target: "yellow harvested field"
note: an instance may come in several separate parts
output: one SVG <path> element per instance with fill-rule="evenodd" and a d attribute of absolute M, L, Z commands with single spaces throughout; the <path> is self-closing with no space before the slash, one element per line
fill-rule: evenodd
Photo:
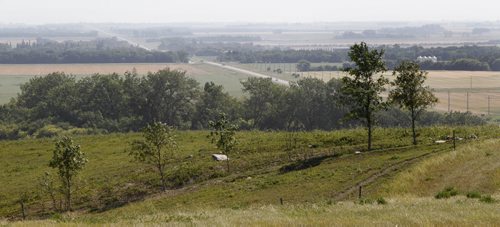
<path fill-rule="evenodd" d="M 429 71 L 427 83 L 429 86 L 435 89 L 447 89 L 466 88 L 470 88 L 472 79 L 472 88 L 500 88 L 500 72 L 488 71 Z M 300 77 L 312 77 L 321 79 L 328 80 L 332 78 L 339 78 L 345 76 L 346 74 L 342 72 L 302 72 Z M 393 78 L 391 73 L 386 73 L 385 76 L 390 79 Z"/>
<path fill-rule="evenodd" d="M 478 114 L 492 114 L 496 115 L 500 114 L 500 72 L 486 71 L 429 71 L 427 83 L 431 88 L 435 89 L 435 95 L 438 97 L 439 101 L 434 107 L 435 110 L 442 111 L 468 111 Z M 327 80 L 331 78 L 340 78 L 346 75 L 344 72 L 303 72 L 300 77 L 312 77 Z M 385 76 L 390 79 L 394 77 L 389 72 Z M 448 90 L 450 92 L 449 105 L 448 102 Z"/>
<path fill-rule="evenodd" d="M 140 74 L 144 74 L 166 68 L 186 70 L 186 71 L 196 73 L 196 68 L 188 64 L 177 64 L 155 63 L 116 63 L 111 64 L 0 64 L 0 75 L 45 75 L 54 72 L 63 72 L 76 75 L 89 75 L 97 73 L 105 74 L 114 73 L 122 74 L 126 72 L 135 69 Z"/>

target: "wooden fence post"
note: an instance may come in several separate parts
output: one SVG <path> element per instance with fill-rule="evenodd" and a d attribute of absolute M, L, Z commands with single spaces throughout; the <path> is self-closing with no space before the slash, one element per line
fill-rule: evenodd
<path fill-rule="evenodd" d="M 453 150 L 456 150 L 456 134 L 454 129 L 453 132 Z"/>
<path fill-rule="evenodd" d="M 22 201 L 19 201 L 20 203 L 22 215 L 23 220 L 27 219 L 26 218 L 26 214 L 24 201 L 20 200 Z"/>

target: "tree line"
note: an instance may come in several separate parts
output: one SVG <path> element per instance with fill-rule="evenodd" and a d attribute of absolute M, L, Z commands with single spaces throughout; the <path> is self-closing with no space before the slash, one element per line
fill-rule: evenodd
<path fill-rule="evenodd" d="M 255 129 L 264 130 L 292 130 L 297 127 L 303 130 L 329 130 L 361 126 L 363 121 L 356 119 L 346 119 L 346 114 L 354 107 L 341 104 L 340 100 L 345 100 L 343 86 L 346 82 L 339 80 L 331 80 L 327 82 L 318 79 L 306 78 L 293 83 L 288 87 L 273 83 L 271 79 L 251 78 L 241 83 L 246 97 L 240 99 L 230 96 L 221 86 L 210 82 L 200 87 L 197 81 L 186 76 L 185 72 L 165 69 L 142 77 L 134 73 L 103 75 L 98 74 L 78 80 L 73 76 L 62 73 L 52 73 L 46 76 L 33 78 L 21 87 L 21 93 L 9 103 L 0 106 L 0 139 L 15 139 L 25 137 L 47 137 L 64 134 L 84 134 L 137 131 L 153 121 L 160 121 L 180 129 L 208 129 L 210 121 L 215 119 L 221 112 L 227 114 L 229 120 L 235 123 L 243 130 Z M 444 124 L 485 124 L 484 120 L 469 113 L 448 113 L 444 114 L 424 111 L 419 122 L 421 125 Z M 407 113 L 397 107 L 389 105 L 381 111 L 375 114 L 375 118 L 379 125 L 387 127 L 409 125 Z"/>
<path fill-rule="evenodd" d="M 60 42 L 38 38 L 35 42 L 23 41 L 15 46 L 10 43 L 0 44 L 0 63 L 5 64 L 44 64 L 67 63 L 138 63 L 136 62 L 154 63 L 187 62 L 188 54 L 181 51 L 158 52 L 160 51 L 149 51 L 139 47 L 131 45 L 124 41 L 120 41 L 115 38 L 105 39 L 99 39 L 88 41 L 70 41 Z"/>
<path fill-rule="evenodd" d="M 394 69 L 397 65 L 403 61 L 411 61 L 416 60 L 418 56 L 438 56 L 438 62 L 434 63 L 429 61 L 420 63 L 421 68 L 425 70 L 457 70 L 480 71 L 500 71 L 500 47 L 494 46 L 472 46 L 450 47 L 439 47 L 427 48 L 415 46 L 404 48 L 397 45 L 392 46 L 381 46 L 380 48 L 385 50 L 384 60 L 389 69 Z M 243 63 L 299 63 L 305 61 L 313 63 L 350 63 L 350 59 L 348 55 L 348 49 L 324 50 L 283 50 L 279 49 L 267 50 L 250 50 L 236 49 L 238 50 L 226 51 L 218 56 L 218 60 L 223 61 L 235 61 Z M 318 72 L 323 70 L 318 68 Z"/>

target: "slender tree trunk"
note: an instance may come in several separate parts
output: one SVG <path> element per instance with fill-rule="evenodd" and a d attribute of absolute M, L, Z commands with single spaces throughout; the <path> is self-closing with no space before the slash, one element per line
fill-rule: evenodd
<path fill-rule="evenodd" d="M 68 178 L 66 178 L 67 189 L 66 194 L 67 205 L 66 208 L 67 211 L 71 211 L 71 180 L 68 176 Z"/>
<path fill-rule="evenodd" d="M 415 122 L 415 114 L 413 110 L 412 109 L 412 114 L 411 119 L 412 117 L 411 121 L 412 119 L 412 129 L 413 141 L 413 145 L 417 145 L 416 135 Z"/>
<path fill-rule="evenodd" d="M 372 123 L 371 114 L 369 114 L 371 113 L 367 114 L 367 121 L 368 137 L 368 150 L 370 151 L 372 148 Z"/>
<path fill-rule="evenodd" d="M 20 203 L 22 215 L 23 220 L 27 219 L 26 218 L 26 213 L 24 201 L 21 200 Z"/>
<path fill-rule="evenodd" d="M 162 167 L 159 167 L 160 176 L 161 176 L 162 191 L 166 191 L 166 184 L 165 179 L 164 172 Z"/>
<path fill-rule="evenodd" d="M 227 169 L 228 174 L 230 171 L 229 157 L 226 153 L 227 161 L 226 159 Z"/>
<path fill-rule="evenodd" d="M 158 158 L 157 166 L 160 174 L 161 180 L 162 191 L 166 191 L 166 184 L 165 180 L 164 171 L 162 163 L 161 147 L 159 146 L 157 146 L 157 150 Z"/>
<path fill-rule="evenodd" d="M 50 196 L 52 201 L 52 206 L 54 210 L 57 210 L 57 204 L 54 192 L 50 192 Z"/>

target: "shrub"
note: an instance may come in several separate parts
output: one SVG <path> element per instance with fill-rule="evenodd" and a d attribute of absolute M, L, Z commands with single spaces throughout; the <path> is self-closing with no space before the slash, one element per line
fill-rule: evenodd
<path fill-rule="evenodd" d="M 489 203 L 494 203 L 497 201 L 489 195 L 486 196 L 482 196 L 479 200 L 480 202 Z"/>
<path fill-rule="evenodd" d="M 435 196 L 436 199 L 450 198 L 450 197 L 458 195 L 458 191 L 453 187 L 447 187 L 442 191 L 437 193 Z"/>
<path fill-rule="evenodd" d="M 466 196 L 468 197 L 466 198 L 475 198 L 473 199 L 477 198 L 481 198 L 481 194 L 478 192 L 474 191 L 472 192 L 468 192 Z"/>
<path fill-rule="evenodd" d="M 0 125 L 0 140 L 15 140 L 23 137 L 23 134 L 17 126 L 13 124 L 8 124 L 10 125 Z"/>
<path fill-rule="evenodd" d="M 170 182 L 172 187 L 180 187 L 185 185 L 191 183 L 195 182 L 202 177 L 203 173 L 202 169 L 198 166 L 193 166 L 185 164 L 182 164 L 178 169 L 171 173 L 169 177 L 168 178 L 168 182 Z"/>
<path fill-rule="evenodd" d="M 60 135 L 63 131 L 63 129 L 55 125 L 49 124 L 37 130 L 34 135 L 35 135 L 36 138 L 41 138 L 52 137 Z"/>
<path fill-rule="evenodd" d="M 360 199 L 359 202 L 360 205 L 371 204 L 372 204 L 375 202 L 371 199 L 368 198 L 364 199 Z"/>
<path fill-rule="evenodd" d="M 377 199 L 377 204 L 382 205 L 388 204 L 387 203 L 387 201 L 382 197 L 381 197 Z"/>

